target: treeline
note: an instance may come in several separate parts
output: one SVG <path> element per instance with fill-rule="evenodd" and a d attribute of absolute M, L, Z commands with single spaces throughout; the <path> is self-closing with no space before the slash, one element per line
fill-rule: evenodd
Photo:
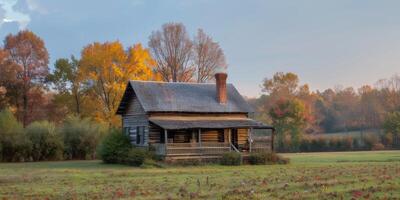
<path fill-rule="evenodd" d="M 31 122 L 45 120 L 60 124 L 64 121 L 66 116 L 75 115 L 84 118 L 88 118 L 109 127 L 117 127 L 121 125 L 119 117 L 115 114 L 128 80 L 155 80 L 175 82 L 179 81 L 204 82 L 213 81 L 213 76 L 217 70 L 226 68 L 225 57 L 223 51 L 215 41 L 200 28 L 193 38 L 189 36 L 184 25 L 179 23 L 167 23 L 159 30 L 153 31 L 149 37 L 148 48 L 139 43 L 124 47 L 119 41 L 101 42 L 94 42 L 83 47 L 79 57 L 61 58 L 56 60 L 52 71 L 49 67 L 49 56 L 45 43 L 39 36 L 28 30 L 21 31 L 16 34 L 10 34 L 4 39 L 4 43 L 0 48 L 0 110 L 9 109 L 26 128 Z"/>
<path fill-rule="evenodd" d="M 285 73 L 279 72 L 270 78 L 266 78 L 263 83 L 263 91 L 266 93 L 257 99 L 251 99 L 248 101 L 256 107 L 256 118 L 265 122 L 273 124 L 277 130 L 278 135 L 277 140 L 278 148 L 283 151 L 305 151 L 305 148 L 300 149 L 301 145 L 305 146 L 307 136 L 317 135 L 322 133 L 345 132 L 356 130 L 361 132 L 369 129 L 384 130 L 384 136 L 375 140 L 373 144 L 355 148 L 356 149 L 371 149 L 373 145 L 382 145 L 388 140 L 395 143 L 386 143 L 387 148 L 398 147 L 400 121 L 399 117 L 400 105 L 400 76 L 396 75 L 388 79 L 383 79 L 379 81 L 373 86 L 366 85 L 356 90 L 352 87 L 344 88 L 338 87 L 321 91 L 312 92 L 307 84 L 300 85 L 298 76 L 293 73 Z M 326 150 L 333 149 L 327 145 L 335 143 L 323 138 L 319 138 L 318 141 L 323 140 L 326 148 L 321 148 Z M 366 137 L 356 144 L 370 144 Z M 391 138 L 386 140 L 382 138 Z M 345 148 L 351 150 L 354 148 Z"/>

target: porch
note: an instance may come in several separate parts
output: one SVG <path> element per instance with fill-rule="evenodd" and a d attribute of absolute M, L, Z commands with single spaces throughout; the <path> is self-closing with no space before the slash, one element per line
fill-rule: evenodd
<path fill-rule="evenodd" d="M 153 143 L 152 145 L 155 149 L 157 154 L 165 156 L 169 158 L 207 157 L 219 157 L 223 154 L 231 151 L 247 154 L 251 152 L 258 152 L 273 151 L 274 129 L 269 127 L 259 127 L 255 128 L 227 128 L 209 129 L 211 128 L 203 129 L 163 129 L 163 131 L 161 143 Z"/>

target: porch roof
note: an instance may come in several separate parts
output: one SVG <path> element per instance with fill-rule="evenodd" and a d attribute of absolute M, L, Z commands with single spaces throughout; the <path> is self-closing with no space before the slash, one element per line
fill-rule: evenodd
<path fill-rule="evenodd" d="M 207 128 L 245 128 L 268 129 L 273 129 L 273 127 L 252 119 L 247 118 L 231 117 L 183 117 L 160 116 L 156 117 L 150 117 L 149 120 L 153 123 L 159 126 L 164 129 L 183 129 L 202 128 L 206 129 Z"/>

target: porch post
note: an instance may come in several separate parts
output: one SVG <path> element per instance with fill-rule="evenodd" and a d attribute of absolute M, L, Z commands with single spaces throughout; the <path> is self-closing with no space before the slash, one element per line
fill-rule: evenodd
<path fill-rule="evenodd" d="M 232 147 L 231 139 L 231 128 L 229 128 L 228 131 L 228 141 L 230 146 L 229 147 L 231 152 L 232 148 L 231 145 Z"/>
<path fill-rule="evenodd" d="M 253 140 L 252 142 L 252 136 L 253 128 L 250 128 L 249 131 L 249 136 L 248 134 L 249 140 L 249 152 L 252 152 L 252 144 Z"/>
<path fill-rule="evenodd" d="M 165 148 L 165 154 L 167 154 L 167 148 L 168 140 L 167 133 L 167 129 L 164 129 L 164 134 Z"/>
<path fill-rule="evenodd" d="M 201 137 L 201 130 L 199 127 L 198 131 L 198 135 L 199 145 L 199 153 L 202 154 L 203 154 L 202 144 Z"/>
<path fill-rule="evenodd" d="M 199 146 L 201 147 L 202 146 L 201 135 L 201 129 L 198 129 L 198 134 Z"/>

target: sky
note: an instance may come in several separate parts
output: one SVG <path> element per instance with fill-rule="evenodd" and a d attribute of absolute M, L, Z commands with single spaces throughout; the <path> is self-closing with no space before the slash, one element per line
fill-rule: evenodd
<path fill-rule="evenodd" d="M 72 55 L 79 56 L 81 49 L 86 45 L 96 41 L 101 42 L 119 40 L 126 46 L 141 43 L 146 46 L 151 32 L 160 29 L 163 24 L 169 22 L 182 22 L 192 37 L 200 27 L 218 42 L 224 51 L 228 62 L 228 81 L 234 84 L 242 95 L 253 98 L 262 94 L 261 85 L 264 78 L 271 78 L 275 72 L 293 72 L 299 75 L 301 83 L 308 83 L 312 90 L 322 90 L 339 86 L 346 87 L 351 86 L 357 88 L 365 84 L 373 85 L 377 80 L 390 77 L 400 72 L 400 0 L 337 0 L 333 1 L 319 0 L 247 0 L 112 0 L 0 0 L 0 38 L 23 29 L 30 29 L 44 40 L 50 55 L 51 69 L 56 59 Z"/>

